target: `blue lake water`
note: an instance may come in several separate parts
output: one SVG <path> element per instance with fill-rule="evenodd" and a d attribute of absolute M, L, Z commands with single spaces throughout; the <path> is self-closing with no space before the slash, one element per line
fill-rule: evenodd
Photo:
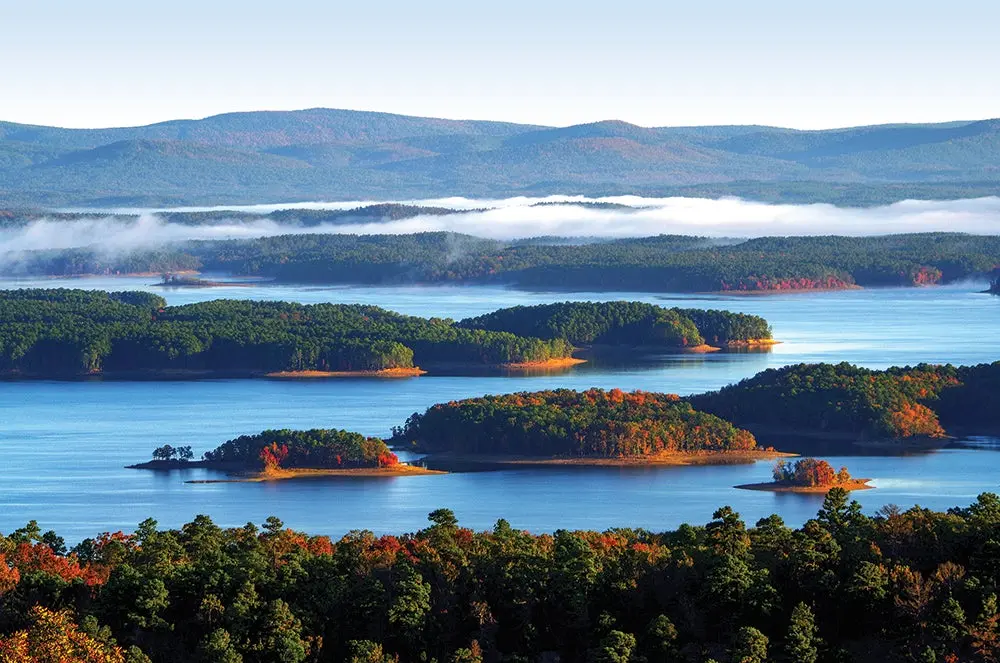
<path fill-rule="evenodd" d="M 419 477 L 318 479 L 262 484 L 185 484 L 183 480 L 208 476 L 200 470 L 165 475 L 122 468 L 126 464 L 146 459 L 151 449 L 162 444 L 192 445 L 198 454 L 234 436 L 272 428 L 340 427 L 383 436 L 412 413 L 440 401 L 484 394 L 534 389 L 600 387 L 693 393 L 716 388 L 768 368 L 799 362 L 846 361 L 876 368 L 922 362 L 966 364 L 1000 360 L 994 333 L 1000 324 L 1000 298 L 979 294 L 982 284 L 926 289 L 887 289 L 756 297 L 684 296 L 637 293 L 553 293 L 477 287 L 317 287 L 271 286 L 163 291 L 146 285 L 153 279 L 95 278 L 0 282 L 0 287 L 80 287 L 119 290 L 142 288 L 161 292 L 172 305 L 221 297 L 371 303 L 408 314 L 463 318 L 505 306 L 575 299 L 636 299 L 668 306 L 723 308 L 766 316 L 782 344 L 765 353 L 717 353 L 709 355 L 665 355 L 644 366 L 586 364 L 564 373 L 513 377 L 426 376 L 402 380 L 346 379 L 312 381 L 234 380 L 158 382 L 0 382 L 0 533 L 33 519 L 73 541 L 107 530 L 130 529 L 150 515 L 164 526 L 177 526 L 204 512 L 222 525 L 238 525 L 276 515 L 295 528 L 336 535 L 355 529 L 403 533 L 424 526 L 427 512 L 439 507 L 453 508 L 464 524 L 481 530 L 503 517 L 517 527 L 535 530 L 629 526 L 666 529 L 684 522 L 704 523 L 718 506 L 730 503 L 750 522 L 775 512 L 796 525 L 815 514 L 821 497 L 736 490 L 736 484 L 767 480 L 771 464 L 675 468 L 538 468 Z M 982 439 L 961 447 L 906 457 L 827 458 L 835 465 L 847 464 L 854 475 L 874 478 L 877 489 L 853 494 L 871 512 L 887 504 L 942 509 L 971 502 L 979 492 L 1000 490 L 1000 452 L 994 440 Z"/>

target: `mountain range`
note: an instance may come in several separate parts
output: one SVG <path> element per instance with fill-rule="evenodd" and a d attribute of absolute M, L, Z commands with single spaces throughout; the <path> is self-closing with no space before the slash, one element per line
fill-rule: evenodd
<path fill-rule="evenodd" d="M 1000 193 L 1000 119 L 934 124 L 906 124 L 809 131 L 762 126 L 721 126 L 646 128 L 615 120 L 559 128 L 486 121 L 459 121 L 346 110 L 314 109 L 299 111 L 231 113 L 198 120 L 177 120 L 139 127 L 100 129 L 70 129 L 0 122 L 0 207 L 220 204 L 314 200 L 391 200 L 448 196 L 491 197 L 552 194 L 733 195 L 771 201 L 873 204 L 908 198 L 956 198 Z"/>

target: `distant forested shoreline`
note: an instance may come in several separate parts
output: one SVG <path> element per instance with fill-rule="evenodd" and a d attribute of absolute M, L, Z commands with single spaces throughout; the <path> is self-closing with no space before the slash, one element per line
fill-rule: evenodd
<path fill-rule="evenodd" d="M 745 240 L 672 235 L 614 240 L 553 238 L 501 241 L 443 232 L 404 235 L 295 234 L 255 239 L 195 241 L 166 245 L 153 250 L 109 252 L 99 247 L 17 253 L 6 257 L 2 269 L 6 275 L 57 275 L 154 273 L 193 270 L 239 276 L 255 276 L 288 283 L 364 284 L 439 283 L 510 285 L 515 287 L 578 290 L 623 290 L 654 292 L 775 292 L 893 286 L 922 286 L 976 279 L 986 280 L 1000 262 L 1000 237 L 947 233 L 931 233 L 860 237 L 834 236 L 800 237 L 767 237 Z"/>

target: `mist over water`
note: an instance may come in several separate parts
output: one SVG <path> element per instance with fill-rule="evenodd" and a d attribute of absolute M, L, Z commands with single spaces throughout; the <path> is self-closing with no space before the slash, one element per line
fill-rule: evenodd
<path fill-rule="evenodd" d="M 423 215 L 400 220 L 306 226 L 293 223 L 280 223 L 267 216 L 278 210 L 348 210 L 384 201 L 306 202 L 294 204 L 158 209 L 119 208 L 103 210 L 109 217 L 72 220 L 41 219 L 23 227 L 0 230 L 0 255 L 32 250 L 63 249 L 96 245 L 113 252 L 149 248 L 186 240 L 249 238 L 295 233 L 402 234 L 430 231 L 447 231 L 503 240 L 545 235 L 618 238 L 673 234 L 699 235 L 713 237 L 750 237 L 772 235 L 865 235 L 941 231 L 993 234 L 1000 232 L 1000 196 L 949 201 L 903 201 L 886 206 L 867 208 L 848 208 L 825 204 L 798 205 L 761 203 L 737 199 L 674 198 L 551 196 L 542 198 L 521 197 L 493 200 L 454 198 L 388 201 L 404 204 L 455 209 L 458 213 L 446 215 Z M 216 212 L 233 211 L 234 219 L 217 219 L 203 225 L 169 223 L 161 215 L 166 212 Z M 128 220 L 112 215 L 135 215 Z"/>

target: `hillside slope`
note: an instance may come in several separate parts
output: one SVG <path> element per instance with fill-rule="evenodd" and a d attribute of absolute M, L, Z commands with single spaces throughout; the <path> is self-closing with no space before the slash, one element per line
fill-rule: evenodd
<path fill-rule="evenodd" d="M 906 197 L 954 197 L 996 194 L 1000 189 L 1000 120 L 918 125 L 890 125 L 819 131 L 801 131 L 770 127 L 703 127 L 645 128 L 615 120 L 558 128 L 497 122 L 448 120 L 346 110 L 312 109 L 300 111 L 233 113 L 196 120 L 178 120 L 140 127 L 100 129 L 67 129 L 0 122 L 0 198 L 19 206 L 72 205 L 278 202 L 309 199 L 399 199 L 449 195 L 492 196 L 528 193 L 740 195 L 758 199 L 855 203 L 885 202 Z"/>

